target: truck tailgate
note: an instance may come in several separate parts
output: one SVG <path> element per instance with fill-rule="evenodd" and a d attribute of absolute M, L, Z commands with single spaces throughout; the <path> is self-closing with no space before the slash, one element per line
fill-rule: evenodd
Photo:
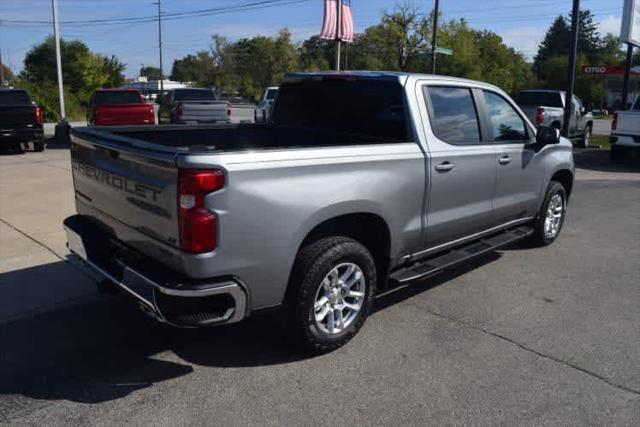
<path fill-rule="evenodd" d="M 635 135 L 640 134 L 640 111 L 621 111 L 617 113 L 617 124 L 616 128 L 614 132 L 618 133 Z"/>
<path fill-rule="evenodd" d="M 0 128 L 7 128 L 26 127 L 29 125 L 33 125 L 36 123 L 35 114 L 35 106 L 30 105 L 22 106 L 14 106 L 10 105 L 6 106 L 0 105 Z"/>
<path fill-rule="evenodd" d="M 184 111 L 179 120 L 187 122 L 191 121 L 203 123 L 204 122 L 222 122 L 228 120 L 227 109 L 227 101 L 208 101 L 204 102 L 183 102 Z"/>
<path fill-rule="evenodd" d="M 152 106 L 147 104 L 125 104 L 121 105 L 99 105 L 95 107 L 95 124 L 99 126 L 120 125 L 154 124 L 155 120 Z"/>
<path fill-rule="evenodd" d="M 91 131 L 86 130 L 80 134 L 72 132 L 71 158 L 76 200 L 79 213 L 97 217 L 103 222 L 107 222 L 113 234 L 135 247 L 160 242 L 175 248 L 179 245 L 179 237 L 177 213 L 177 189 L 178 171 L 173 153 L 163 152 L 140 148 L 104 138 L 105 132 L 99 141 L 91 137 Z M 138 233 L 130 234 L 128 229 L 133 229 Z"/>

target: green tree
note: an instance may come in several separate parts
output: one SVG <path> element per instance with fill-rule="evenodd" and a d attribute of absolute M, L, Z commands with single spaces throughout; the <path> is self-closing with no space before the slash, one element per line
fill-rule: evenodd
<path fill-rule="evenodd" d="M 547 31 L 544 39 L 540 45 L 536 56 L 534 60 L 534 70 L 539 78 L 544 79 L 547 77 L 542 74 L 542 63 L 548 59 L 555 56 L 568 56 L 570 51 L 572 37 L 571 36 L 571 23 L 572 15 L 567 17 L 559 16 L 554 21 Z M 577 50 L 579 54 L 585 55 L 590 60 L 596 59 L 603 49 L 603 42 L 598 31 L 598 27 L 594 20 L 594 16 L 590 10 L 581 10 L 579 14 L 578 29 L 578 41 Z"/>
<path fill-rule="evenodd" d="M 416 61 L 426 47 L 426 43 L 430 30 L 427 18 L 421 17 L 416 9 L 406 3 L 396 7 L 392 12 L 388 12 L 383 16 L 380 24 L 367 28 L 361 37 L 357 37 L 353 49 L 353 60 L 354 68 L 371 69 L 404 70 L 410 70 L 412 62 Z"/>
<path fill-rule="evenodd" d="M 150 66 L 142 66 L 139 72 L 139 76 L 143 77 L 147 77 L 148 80 L 160 80 L 161 78 L 161 72 L 159 68 L 158 67 Z"/>
<path fill-rule="evenodd" d="M 170 78 L 173 80 L 183 82 L 193 82 L 200 86 L 208 87 L 214 84 L 215 69 L 214 60 L 210 52 L 203 50 L 193 55 L 188 55 L 183 58 L 174 61 Z"/>
<path fill-rule="evenodd" d="M 125 65 L 114 56 L 109 57 L 91 52 L 85 44 L 76 40 L 72 41 L 60 40 L 63 76 L 66 96 L 67 116 L 72 119 L 78 119 L 84 116 L 81 105 L 86 104 L 95 89 L 105 87 L 117 87 L 124 83 L 123 73 Z M 59 111 L 57 99 L 57 70 L 55 60 L 55 50 L 54 39 L 50 36 L 41 43 L 31 48 L 25 56 L 23 70 L 20 75 L 21 86 L 27 87 L 32 96 L 45 110 L 45 117 L 59 117 Z"/>
<path fill-rule="evenodd" d="M 13 73 L 10 68 L 3 64 L 1 64 L 0 67 L 2 67 L 2 71 L 1 69 L 0 71 L 2 74 L 5 84 L 7 85 L 15 79 L 15 77 Z"/>

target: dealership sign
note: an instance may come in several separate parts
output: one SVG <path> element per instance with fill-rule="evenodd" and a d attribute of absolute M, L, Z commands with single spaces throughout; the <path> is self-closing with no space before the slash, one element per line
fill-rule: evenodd
<path fill-rule="evenodd" d="M 582 74 L 599 75 L 624 75 L 624 66 L 582 66 Z M 640 70 L 637 66 L 631 69 L 631 74 L 640 74 Z"/>
<path fill-rule="evenodd" d="M 636 46 L 640 46 L 640 0 L 625 0 L 624 3 L 621 32 L 621 40 L 628 43 Z"/>

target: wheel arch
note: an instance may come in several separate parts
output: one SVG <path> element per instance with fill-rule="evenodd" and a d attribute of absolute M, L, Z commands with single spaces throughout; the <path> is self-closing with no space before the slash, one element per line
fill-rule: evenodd
<path fill-rule="evenodd" d="M 570 170 L 566 169 L 560 169 L 553 174 L 550 180 L 559 182 L 564 188 L 568 198 L 570 197 L 572 190 L 574 178 L 573 174 Z"/>
<path fill-rule="evenodd" d="M 300 250 L 309 244 L 325 237 L 334 236 L 342 236 L 351 238 L 359 242 L 368 249 L 374 259 L 378 276 L 378 286 L 385 283 L 390 261 L 391 235 L 388 224 L 380 215 L 369 212 L 355 212 L 340 215 L 324 220 L 311 229 L 303 239 L 296 251 L 296 258 Z M 293 289 L 291 278 L 296 265 L 294 260 L 289 276 L 285 298 L 289 296 Z"/>

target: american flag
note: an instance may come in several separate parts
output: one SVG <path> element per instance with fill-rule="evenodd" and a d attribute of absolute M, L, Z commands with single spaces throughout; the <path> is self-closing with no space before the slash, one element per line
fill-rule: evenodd
<path fill-rule="evenodd" d="M 353 17 L 351 9 L 351 0 L 324 0 L 324 17 L 323 24 L 320 36 L 323 39 L 338 40 L 345 42 L 353 42 L 355 30 Z M 340 34 L 337 34 L 337 1 L 341 1 L 341 8 L 342 6 L 341 16 L 342 20 Z"/>

